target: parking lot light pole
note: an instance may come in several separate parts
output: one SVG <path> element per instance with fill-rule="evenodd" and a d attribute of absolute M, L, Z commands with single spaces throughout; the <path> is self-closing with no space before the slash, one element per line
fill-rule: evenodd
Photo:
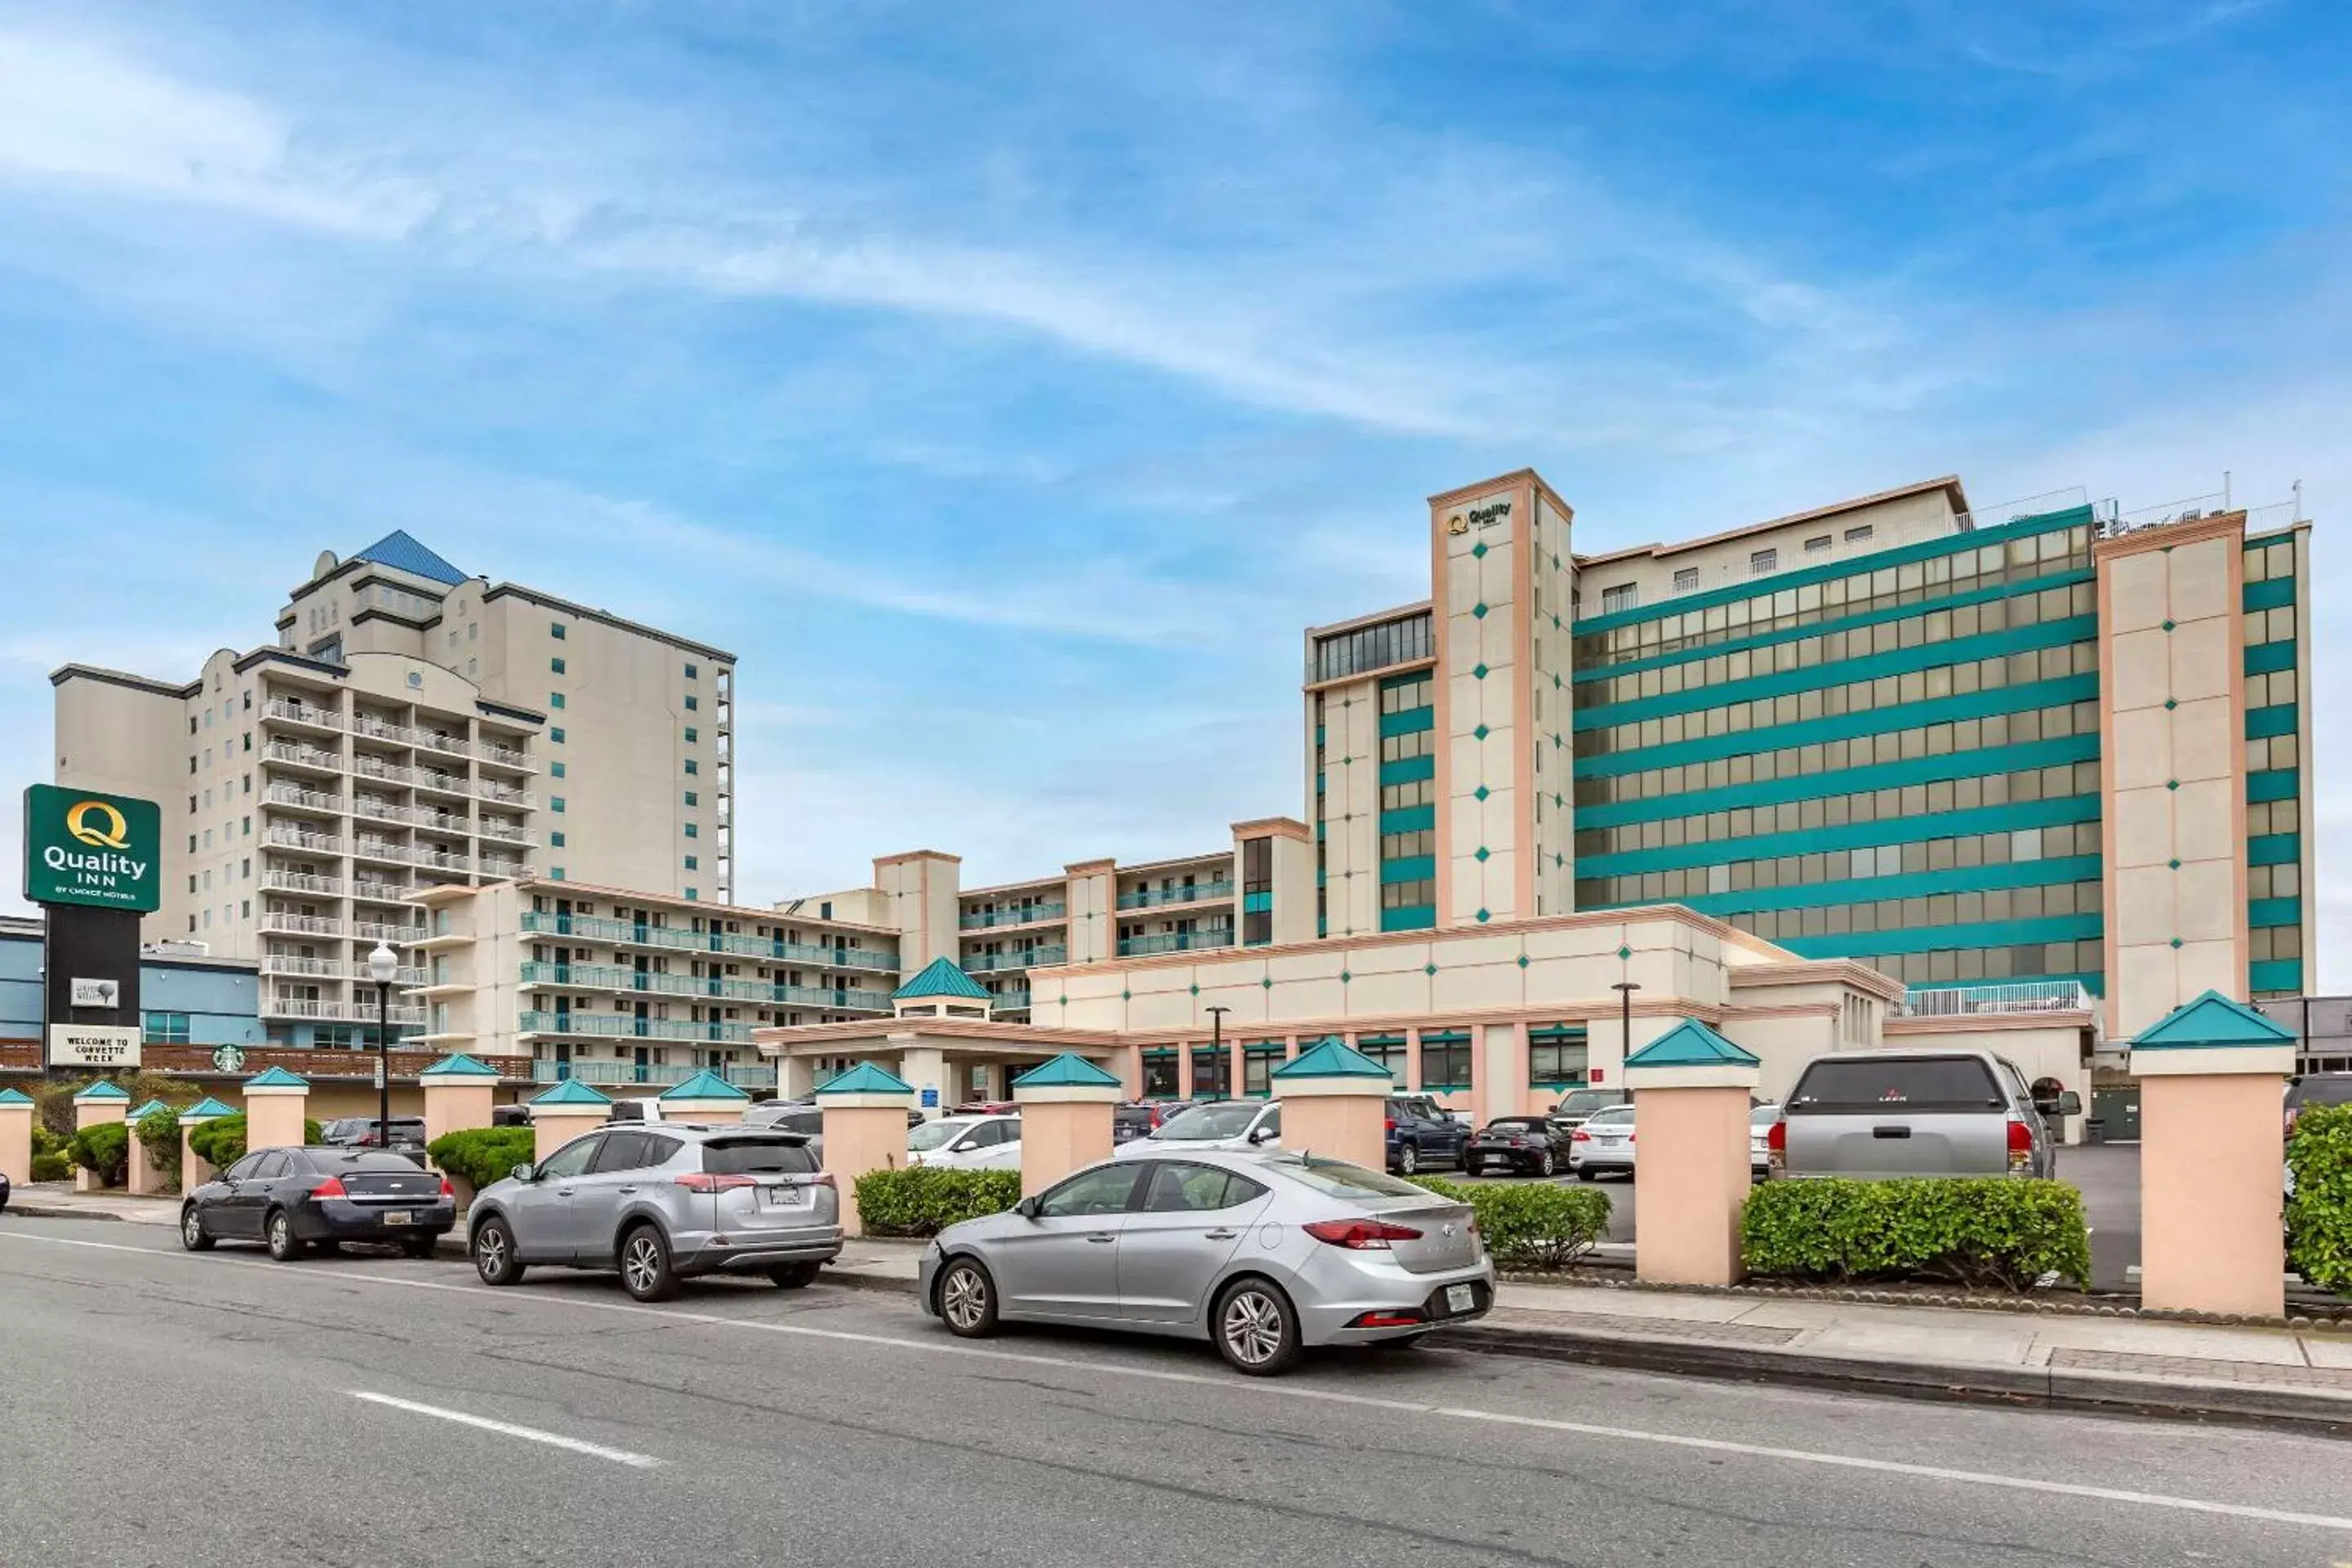
<path fill-rule="evenodd" d="M 1230 1009 L 1227 1005 L 1213 1005 L 1203 1009 L 1211 1016 L 1213 1027 L 1213 1053 L 1216 1065 L 1216 1080 L 1219 1097 L 1223 1099 L 1223 1092 L 1230 1068 L 1222 1046 L 1222 1018 Z M 1195 1087 L 1196 1093 L 1200 1086 L 1196 1082 Z"/>
<path fill-rule="evenodd" d="M 367 959 L 368 971 L 377 988 L 379 1006 L 378 1069 L 379 1103 L 378 1147 L 390 1149 L 389 1080 L 389 989 L 399 970 L 397 954 L 381 940 Z"/>
<path fill-rule="evenodd" d="M 1633 993 L 1643 987 L 1637 983 L 1627 981 L 1613 984 L 1611 988 L 1621 995 L 1621 1079 L 1622 1070 L 1622 1058 L 1633 1054 L 1631 1040 L 1631 1002 Z"/>

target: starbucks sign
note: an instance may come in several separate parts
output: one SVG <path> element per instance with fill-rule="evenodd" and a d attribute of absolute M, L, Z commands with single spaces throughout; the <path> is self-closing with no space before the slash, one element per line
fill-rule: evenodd
<path fill-rule="evenodd" d="M 161 815 L 157 804 L 147 800 L 37 784 L 28 787 L 24 797 L 25 898 L 34 903 L 79 905 L 144 913 L 160 906 Z"/>

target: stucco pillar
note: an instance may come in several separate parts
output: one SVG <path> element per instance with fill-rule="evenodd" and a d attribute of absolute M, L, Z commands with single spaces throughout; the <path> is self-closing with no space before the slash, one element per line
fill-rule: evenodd
<path fill-rule="evenodd" d="M 664 1119 L 714 1124 L 740 1122 L 751 1100 L 748 1092 L 726 1080 L 714 1070 L 705 1069 L 688 1080 L 667 1090 L 659 1098 Z"/>
<path fill-rule="evenodd" d="M 233 1114 L 233 1109 L 215 1099 L 208 1097 L 180 1115 L 182 1191 L 188 1192 L 215 1179 L 218 1173 L 216 1168 L 194 1151 L 191 1133 L 207 1121 Z"/>
<path fill-rule="evenodd" d="M 124 1122 L 129 1106 L 129 1097 L 123 1090 L 102 1079 L 74 1096 L 72 1100 L 78 1131 L 100 1125 Z M 92 1173 L 77 1165 L 74 1172 L 74 1185 L 77 1192 L 99 1190 L 102 1184 Z"/>
<path fill-rule="evenodd" d="M 1729 1285 L 1740 1278 L 1740 1215 L 1751 1184 L 1748 1100 L 1760 1077 L 1760 1060 L 1695 1019 L 1686 1020 L 1629 1057 L 1622 1073 L 1634 1102 L 1636 1174 L 1641 1185 L 1640 1221 L 1636 1235 L 1636 1278 L 1648 1283 Z"/>
<path fill-rule="evenodd" d="M 908 1047 L 902 1052 L 898 1078 L 916 1091 L 916 1107 L 929 1119 L 936 1119 L 952 1103 L 943 1051 L 933 1047 Z"/>
<path fill-rule="evenodd" d="M 491 1127 L 496 1087 L 500 1079 L 497 1069 L 470 1056 L 456 1053 L 431 1065 L 418 1078 L 423 1092 L 426 1145 L 448 1132 Z"/>
<path fill-rule="evenodd" d="M 2282 1087 L 2294 1070 L 2294 1037 L 2254 1010 L 2210 991 L 2165 1017 L 2133 1041 L 2129 1068 L 2141 1085 L 2142 1302 L 2152 1309 L 2278 1317 L 2284 1312 Z"/>
<path fill-rule="evenodd" d="M 1349 1163 L 1376 1172 L 1385 1168 L 1385 1101 L 1395 1085 L 1388 1068 L 1332 1036 L 1302 1051 L 1297 1058 L 1274 1069 L 1270 1081 L 1282 1107 L 1281 1147 Z"/>
<path fill-rule="evenodd" d="M 307 1111 L 308 1080 L 274 1066 L 241 1086 L 247 1117 L 247 1147 L 248 1151 L 303 1145 Z"/>
<path fill-rule="evenodd" d="M 33 1100 L 14 1089 L 0 1090 L 0 1173 L 14 1186 L 21 1186 L 31 1182 L 31 1127 L 36 1108 Z"/>
<path fill-rule="evenodd" d="M 815 1061 L 812 1058 L 785 1055 L 778 1058 L 780 1098 L 796 1103 L 810 1101 L 815 1086 Z"/>
<path fill-rule="evenodd" d="M 599 1128 L 609 1119 L 611 1101 L 604 1093 L 573 1078 L 556 1084 L 528 1101 L 534 1138 L 533 1163 L 541 1163 L 564 1145 Z"/>
<path fill-rule="evenodd" d="M 1024 1196 L 1035 1194 L 1078 1170 L 1110 1158 L 1113 1146 L 1113 1109 L 1125 1094 L 1119 1079 L 1098 1066 L 1065 1052 L 1018 1078 L 1012 1086 L 1012 1097 L 1022 1108 L 1021 1173 Z"/>
<path fill-rule="evenodd" d="M 164 1172 L 158 1167 L 143 1142 L 138 1137 L 138 1125 L 144 1116 L 156 1109 L 164 1108 L 160 1100 L 150 1100 L 126 1115 L 125 1120 L 130 1131 L 126 1150 L 126 1188 L 131 1195 L 157 1195 L 165 1190 Z"/>
<path fill-rule="evenodd" d="M 872 1170 L 902 1168 L 906 1161 L 908 1134 L 907 1112 L 915 1100 L 914 1092 L 904 1080 L 868 1061 L 839 1076 L 815 1090 L 815 1100 L 822 1110 L 824 1165 L 838 1185 L 843 1226 L 847 1235 L 864 1234 L 856 1199 L 856 1179 Z"/>

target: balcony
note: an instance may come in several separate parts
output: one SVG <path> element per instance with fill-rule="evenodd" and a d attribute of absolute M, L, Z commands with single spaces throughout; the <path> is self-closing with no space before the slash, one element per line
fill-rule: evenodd
<path fill-rule="evenodd" d="M 483 800 L 496 804 L 530 808 L 535 805 L 534 797 L 529 793 L 487 780 L 480 780 L 476 783 L 473 793 Z"/>
<path fill-rule="evenodd" d="M 266 995 L 261 999 L 259 1011 L 263 1017 L 298 1019 L 373 1025 L 379 1021 L 378 1010 L 373 1002 L 363 1003 Z M 394 1025 L 422 1025 L 425 1020 L 425 1009 L 418 1005 L 392 1005 L 388 1009 L 389 1021 Z"/>
<path fill-rule="evenodd" d="M 300 914 L 283 910 L 265 910 L 259 919 L 258 928 L 261 931 L 339 937 L 345 934 L 345 925 L 339 920 Z"/>
<path fill-rule="evenodd" d="M 423 941 L 427 931 L 422 923 L 356 921 L 352 928 L 354 936 L 359 940 L 385 942 L 395 946 Z"/>
<path fill-rule="evenodd" d="M 690 1020 L 642 1018 L 620 1013 L 552 1012 L 531 1010 L 521 1013 L 518 1026 L 523 1034 L 639 1038 L 667 1041 L 751 1044 L 751 1025 L 719 1021 L 694 1022 Z"/>
<path fill-rule="evenodd" d="M 1234 942 L 1234 932 L 1231 927 L 1214 927 L 1204 930 L 1189 931 L 1172 931 L 1118 939 L 1118 954 L 1122 957 L 1139 957 L 1175 952 L 1230 948 Z"/>
<path fill-rule="evenodd" d="M 1066 904 L 1059 902 L 1016 907 L 1004 910 L 968 912 L 960 917 L 960 930 L 987 929 L 1062 919 L 1066 915 Z"/>
<path fill-rule="evenodd" d="M 458 836 L 469 835 L 473 826 L 467 816 L 446 815 L 422 807 L 414 807 L 360 796 L 353 799 L 352 815 L 368 819 L 414 826 Z"/>
<path fill-rule="evenodd" d="M 1211 882 L 1161 889 L 1144 888 L 1129 890 L 1118 895 L 1116 906 L 1122 910 L 1148 908 L 1231 899 L 1234 886 L 1228 879 Z"/>
<path fill-rule="evenodd" d="M 1061 964 L 1067 959 L 1067 945 L 1056 943 L 1003 952 L 967 954 L 961 965 L 969 973 L 972 973 Z"/>
<path fill-rule="evenodd" d="M 269 763 L 332 773 L 343 771 L 343 762 L 336 753 L 314 749 L 289 742 L 268 742 L 260 748 L 263 762 Z"/>
<path fill-rule="evenodd" d="M 402 904 L 412 889 L 405 884 L 363 879 L 355 879 L 352 885 L 352 898 L 383 903 Z"/>
<path fill-rule="evenodd" d="M 485 840 L 530 846 L 536 842 L 536 836 L 528 827 L 497 822 L 485 818 L 477 825 L 478 836 Z"/>
<path fill-rule="evenodd" d="M 891 1006 L 890 993 L 881 991 L 854 988 L 824 988 L 800 985 L 784 984 L 772 987 L 774 1003 L 841 1011 L 887 1012 Z"/>
<path fill-rule="evenodd" d="M 264 975 L 281 974 L 335 980 L 354 980 L 373 985 L 373 977 L 365 964 L 337 960 L 272 952 L 264 954 L 259 962 L 259 972 Z M 402 987 L 424 985 L 425 972 L 422 967 L 404 966 L 395 971 L 394 984 Z"/>
<path fill-rule="evenodd" d="M 635 970 L 628 966 L 584 963 L 558 964 L 527 960 L 519 966 L 523 985 L 583 990 L 608 990 L 752 1003 L 769 1005 L 797 1005 L 858 1010 L 886 1010 L 889 1005 L 888 994 L 876 990 L 845 987 L 812 987 L 714 975 L 705 976 Z"/>
<path fill-rule="evenodd" d="M 346 840 L 337 836 L 310 832 L 290 825 L 273 825 L 264 829 L 260 839 L 264 847 L 292 849 L 339 856 L 346 850 Z"/>
<path fill-rule="evenodd" d="M 774 1065 L 727 1064 L 708 1069 L 688 1066 L 638 1064 L 624 1061 L 557 1060 L 536 1058 L 531 1063 L 532 1081 L 548 1085 L 572 1079 L 593 1085 L 637 1085 L 668 1087 L 683 1083 L 705 1069 L 717 1072 L 729 1083 L 747 1089 L 775 1089 L 778 1072 Z"/>
<path fill-rule="evenodd" d="M 265 889 L 313 894 L 331 897 L 341 897 L 347 892 L 347 884 L 340 879 L 299 872 L 268 870 L 262 873 L 261 883 Z"/>
<path fill-rule="evenodd" d="M 274 699 L 262 706 L 262 716 L 265 721 L 299 725 L 319 730 L 339 731 L 347 728 L 340 712 L 314 705 Z"/>
<path fill-rule="evenodd" d="M 993 1010 L 1000 1013 L 1010 1011 L 1025 1011 L 1030 1008 L 1032 994 L 1028 989 L 1013 990 L 1009 989 L 993 994 L 992 1005 Z"/>
<path fill-rule="evenodd" d="M 527 752 L 489 742 L 481 742 L 472 748 L 473 754 L 480 761 L 518 771 L 535 771 L 535 767 Z"/>
<path fill-rule="evenodd" d="M 519 879 L 526 874 L 528 868 L 525 862 L 494 858 L 484 856 L 478 863 L 481 875 L 496 879 L 511 880 Z"/>
<path fill-rule="evenodd" d="M 2012 982 L 1923 988 L 1909 991 L 1890 1006 L 1889 1017 L 1940 1017 L 2090 1011 L 2095 1001 L 2079 982 L 2068 981 Z"/>
<path fill-rule="evenodd" d="M 620 945 L 649 946 L 672 951 L 709 953 L 896 973 L 899 968 L 897 955 L 887 951 L 789 942 L 782 940 L 633 922 L 612 918 L 527 910 L 520 917 L 523 931 Z"/>
<path fill-rule="evenodd" d="M 341 796 L 306 789 L 292 784 L 272 784 L 265 787 L 262 797 L 266 803 L 288 808 L 310 811 L 326 815 L 339 815 L 346 811 L 346 803 Z"/>

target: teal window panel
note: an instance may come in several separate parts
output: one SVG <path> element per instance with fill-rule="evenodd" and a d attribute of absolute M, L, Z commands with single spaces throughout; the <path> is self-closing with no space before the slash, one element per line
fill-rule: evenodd
<path fill-rule="evenodd" d="M 1379 769 L 1379 782 L 1381 785 L 1434 778 L 1434 756 L 1423 756 L 1381 763 Z"/>
<path fill-rule="evenodd" d="M 2302 960 L 2285 960 L 2258 961 L 2250 963 L 2249 982 L 2251 990 L 2257 992 L 2284 992 L 2300 993 L 2304 990 Z"/>
<path fill-rule="evenodd" d="M 2250 645 L 2243 649 L 2243 669 L 2249 675 L 2296 668 L 2296 644 L 2293 641 Z"/>
<path fill-rule="evenodd" d="M 1908 673 L 1937 666 L 2000 657 L 2095 638 L 2096 616 L 2080 616 L 1861 657 L 1580 710 L 1574 715 L 1573 729 L 1582 731 L 1717 707 L 1727 703 L 1789 694 L 1860 680 Z"/>
<path fill-rule="evenodd" d="M 2271 736 L 2294 734 L 2298 732 L 2297 704 L 2285 704 L 2264 708 L 2250 710 L 2245 714 L 2244 733 L 2247 739 Z"/>
<path fill-rule="evenodd" d="M 1804 957 L 1897 954 L 1945 949 L 1992 948 L 2100 938 L 2103 934 L 2103 917 L 2096 914 L 2079 914 L 2004 921 L 1912 928 L 1889 931 L 1840 933 L 1832 936 L 1779 939 L 1775 944 Z"/>
<path fill-rule="evenodd" d="M 2294 579 L 2290 577 L 2246 583 L 2242 589 L 2242 607 L 2249 611 L 2265 610 L 2292 605 L 2295 602 Z"/>
<path fill-rule="evenodd" d="M 1434 905 L 1384 908 L 1381 912 L 1380 929 L 1383 931 L 1391 931 L 1431 929 L 1435 925 Z"/>
<path fill-rule="evenodd" d="M 2298 896 L 2252 900 L 2249 903 L 2249 926 L 2255 927 L 2299 926 L 2302 921 L 2302 900 Z"/>
<path fill-rule="evenodd" d="M 1574 625 L 1578 636 L 1749 597 L 1940 555 L 1952 554 L 2092 522 L 2091 508 L 2084 506 L 1888 550 L 1822 566 L 1773 574 L 1766 580 L 1671 598 L 1626 611 L 1579 619 Z"/>
<path fill-rule="evenodd" d="M 2299 864 L 2301 858 L 2300 834 L 2273 834 L 2250 837 L 2248 840 L 2248 860 L 2251 865 Z"/>
<path fill-rule="evenodd" d="M 2037 886 L 2095 879 L 2102 876 L 2102 858 L 2094 854 L 1861 879 L 1845 879 L 1809 884 L 1677 897 L 1673 900 L 1705 914 L 1719 916 L 1759 911 L 1823 907 L 1937 894 Z"/>
<path fill-rule="evenodd" d="M 1433 728 L 1434 716 L 1433 708 L 1424 706 L 1396 712 L 1383 712 L 1379 717 L 1379 732 L 1382 737 L 1420 731 Z"/>
<path fill-rule="evenodd" d="M 1575 759 L 1574 776 L 1605 776 L 1715 760 L 1801 745 L 2095 700 L 2099 691 L 2097 674 L 2073 676 L 1685 741 Z"/>
<path fill-rule="evenodd" d="M 1578 828 L 1611 826 L 1865 791 L 2053 766 L 2095 759 L 2099 755 L 2100 737 L 2091 734 L 1899 760 L 1892 763 L 1578 808 L 1575 819 Z"/>
<path fill-rule="evenodd" d="M 1269 912 L 1273 907 L 1273 893 L 1269 890 L 1247 892 L 1244 896 L 1243 908 L 1244 912 Z"/>
<path fill-rule="evenodd" d="M 1404 882 L 1435 878 L 1435 858 L 1432 856 L 1419 856 L 1382 861 L 1381 865 L 1381 879 L 1382 883 Z"/>
<path fill-rule="evenodd" d="M 2296 798 L 2299 787 L 2299 769 L 2284 769 L 2258 772 L 2248 774 L 2246 784 L 2246 799 L 2251 803 Z"/>
<path fill-rule="evenodd" d="M 1578 671 L 1572 679 L 1583 683 L 1710 657 L 1780 644 L 1830 632 L 1848 630 L 2094 580 L 2096 574 L 2089 570 L 2069 570 L 1879 610 L 1763 633 L 1748 637 L 1705 644 L 1644 658 L 1591 667 Z M 1579 635 L 1589 629 L 1585 622 L 1576 624 Z"/>
<path fill-rule="evenodd" d="M 1424 669 L 1402 675 L 1386 677 L 1380 680 L 1378 689 L 1384 691 L 1406 687 L 1418 682 L 1433 684 L 1433 676 L 1430 670 Z"/>
<path fill-rule="evenodd" d="M 1435 810 L 1433 804 L 1416 806 L 1381 810 L 1379 819 L 1379 830 L 1381 835 L 1433 828 Z"/>
<path fill-rule="evenodd" d="M 1670 846 L 1583 857 L 1577 862 L 1577 874 L 1584 879 L 1669 870 L 1743 859 L 1769 858 L 2099 820 L 2102 813 L 2100 796 L 2090 795 L 1951 811 L 1932 816 L 1892 818 L 1723 839 L 1697 845 Z"/>

